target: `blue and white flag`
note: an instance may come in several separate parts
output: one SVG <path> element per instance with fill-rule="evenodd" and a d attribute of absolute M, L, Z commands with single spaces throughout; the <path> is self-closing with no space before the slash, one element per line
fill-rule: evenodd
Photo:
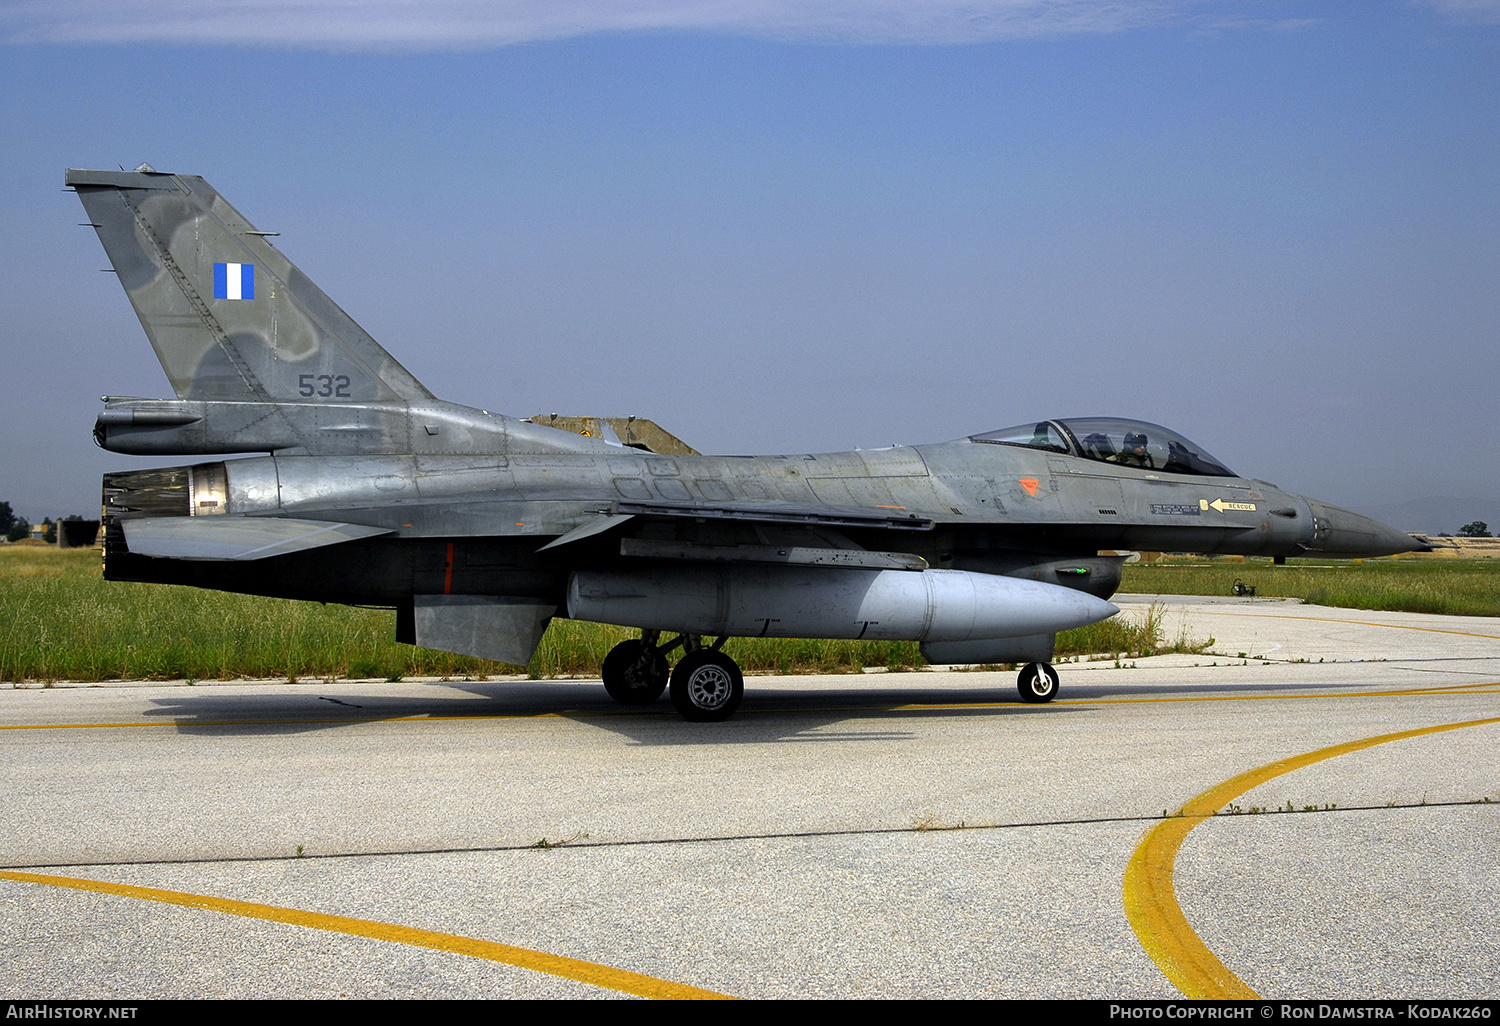
<path fill-rule="evenodd" d="M 255 265 L 240 263 L 214 263 L 214 299 L 251 300 L 255 299 L 254 280 Z"/>

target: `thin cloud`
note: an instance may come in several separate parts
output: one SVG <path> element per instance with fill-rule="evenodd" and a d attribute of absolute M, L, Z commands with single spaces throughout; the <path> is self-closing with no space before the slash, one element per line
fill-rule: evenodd
<path fill-rule="evenodd" d="M 1424 6 L 1428 7 L 1445 20 L 1466 23 L 1491 24 L 1500 24 L 1500 0 L 1425 0 Z"/>
<path fill-rule="evenodd" d="M 1217 38 L 1228 32 L 1258 31 L 1291 33 L 1311 30 L 1323 24 L 1323 20 L 1315 18 L 1292 18 L 1274 19 L 1239 17 L 1201 17 L 1191 22 L 1194 36 Z"/>
<path fill-rule="evenodd" d="M 739 35 L 794 41 L 865 44 L 958 44 L 1081 33 L 1109 33 L 1174 22 L 1204 0 L 14 0 L 0 8 L 0 40 L 14 44 L 147 43 L 242 45 L 345 50 L 427 50 L 476 49 L 602 33 L 679 31 Z"/>

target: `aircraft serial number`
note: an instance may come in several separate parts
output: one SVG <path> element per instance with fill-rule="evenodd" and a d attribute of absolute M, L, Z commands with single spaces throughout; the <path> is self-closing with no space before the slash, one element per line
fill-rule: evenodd
<path fill-rule="evenodd" d="M 351 398 L 349 390 L 351 381 L 348 375 L 320 375 L 304 374 L 299 376 L 299 392 L 302 397 L 324 397 Z"/>

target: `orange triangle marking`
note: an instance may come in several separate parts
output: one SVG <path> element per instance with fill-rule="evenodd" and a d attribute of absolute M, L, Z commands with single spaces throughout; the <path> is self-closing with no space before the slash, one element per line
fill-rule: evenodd
<path fill-rule="evenodd" d="M 1037 493 L 1039 482 L 1037 478 L 1033 477 L 1025 477 L 1018 479 L 1020 484 L 1027 493 L 1034 497 Z"/>

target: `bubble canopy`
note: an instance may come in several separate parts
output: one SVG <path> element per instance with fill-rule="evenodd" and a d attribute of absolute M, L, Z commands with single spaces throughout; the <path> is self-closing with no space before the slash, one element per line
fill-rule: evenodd
<path fill-rule="evenodd" d="M 1181 435 L 1155 424 L 1125 419 L 1096 417 L 1034 422 L 972 436 L 975 442 L 1020 446 L 1105 462 L 1178 474 L 1223 477 L 1237 476 L 1214 457 Z"/>

